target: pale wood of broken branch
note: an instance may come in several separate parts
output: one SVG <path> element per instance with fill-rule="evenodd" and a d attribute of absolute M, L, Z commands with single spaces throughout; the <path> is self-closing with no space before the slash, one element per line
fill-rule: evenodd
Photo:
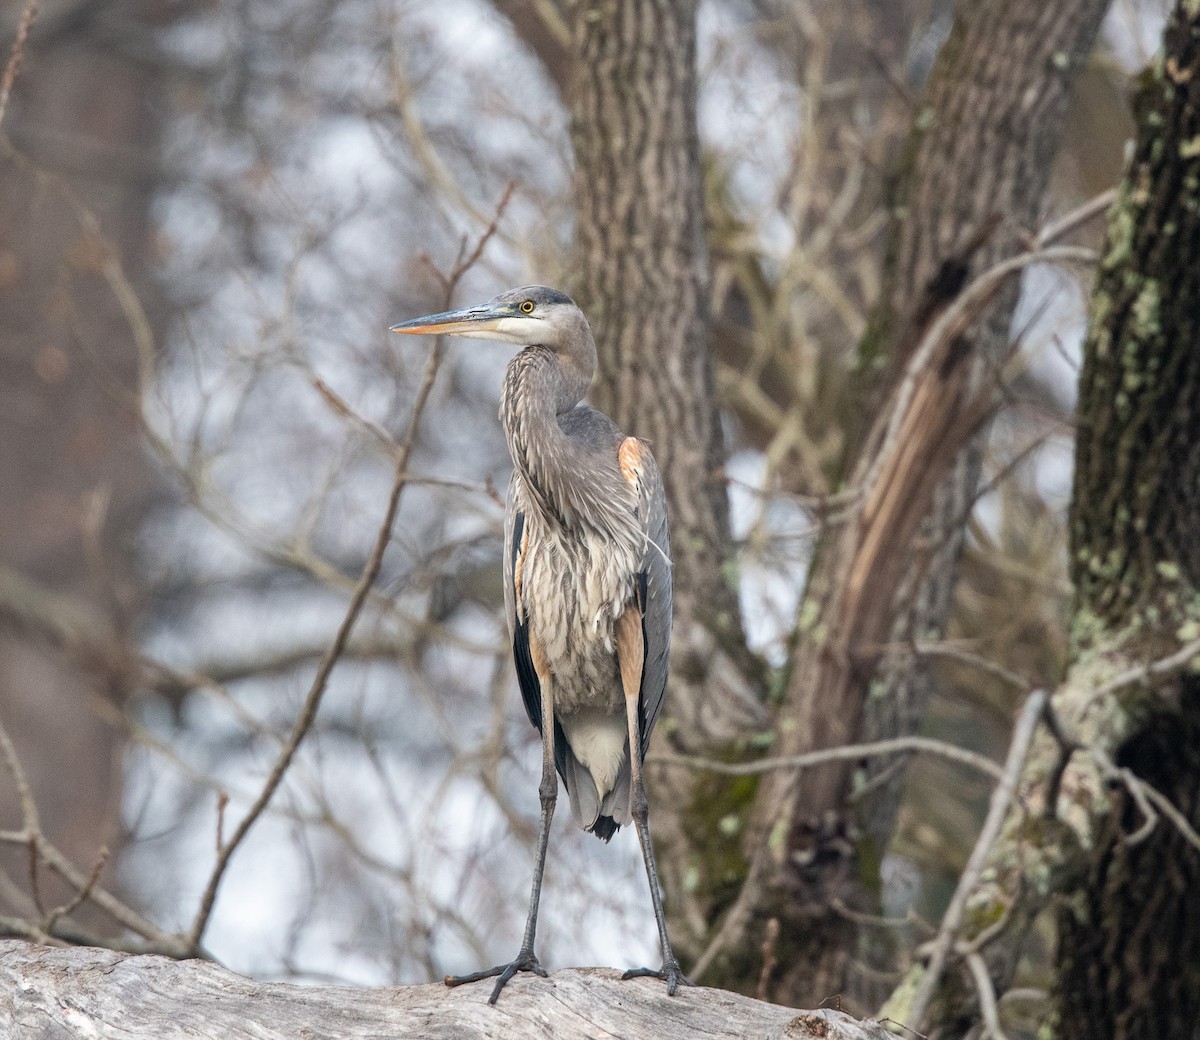
<path fill-rule="evenodd" d="M 258 1040 L 291 1040 L 303 1036 L 335 1036 L 342 1040 L 385 1036 L 393 1040 L 452 1038 L 459 1040 L 522 1040 L 532 1036 L 582 1040 L 603 1036 L 635 1040 L 805 1040 L 887 1040 L 890 1036 L 877 1021 L 859 1021 L 835 1009 L 796 1011 L 716 989 L 688 988 L 669 998 L 660 984 L 647 980 L 624 981 L 611 969 L 571 969 L 554 972 L 547 980 L 522 975 L 508 985 L 498 1007 L 487 1005 L 488 986 L 448 989 L 439 983 L 386 988 L 257 983 L 208 962 L 130 955 L 94 948 L 50 949 L 14 940 L 0 942 L 0 1035 L 11 1040 L 119 1036 L 124 1040 L 196 1040 L 200 1038 L 253 1036 Z"/>

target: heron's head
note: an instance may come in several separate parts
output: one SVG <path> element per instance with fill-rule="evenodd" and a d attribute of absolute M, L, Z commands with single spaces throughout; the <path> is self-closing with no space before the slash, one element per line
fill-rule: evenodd
<path fill-rule="evenodd" d="M 421 317 L 391 326 L 390 331 L 404 334 L 453 335 L 462 337 L 488 339 L 521 345 L 544 345 L 552 348 L 569 345 L 581 337 L 581 329 L 586 330 L 587 324 L 579 308 L 569 296 L 552 288 L 534 285 L 510 290 L 495 297 L 485 304 Z"/>

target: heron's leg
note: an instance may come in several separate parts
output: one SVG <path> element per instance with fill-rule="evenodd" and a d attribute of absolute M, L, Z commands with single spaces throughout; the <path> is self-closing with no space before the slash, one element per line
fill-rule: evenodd
<path fill-rule="evenodd" d="M 548 841 L 557 796 L 558 782 L 554 759 L 554 722 L 552 689 L 549 670 L 537 667 L 541 689 L 542 727 L 542 776 L 539 788 L 541 820 L 531 895 L 523 941 L 516 957 L 512 962 L 463 976 L 446 976 L 444 981 L 447 986 L 456 986 L 498 976 L 488 1003 L 495 1004 L 504 986 L 520 971 L 530 971 L 547 978 L 547 972 L 540 964 L 533 950 Z M 531 647 L 536 667 L 539 655 L 531 637 Z"/>
<path fill-rule="evenodd" d="M 660 887 L 648 825 L 648 803 L 643 784 L 641 760 L 640 689 L 644 652 L 640 613 L 631 607 L 617 621 L 618 660 L 625 697 L 628 724 L 631 777 L 631 809 L 643 855 L 663 958 L 662 968 L 658 970 L 649 968 L 631 969 L 623 974 L 622 979 L 646 976 L 658 977 L 666 981 L 668 994 L 673 996 L 678 985 L 692 985 L 683 974 L 670 943 L 661 898 Z"/>

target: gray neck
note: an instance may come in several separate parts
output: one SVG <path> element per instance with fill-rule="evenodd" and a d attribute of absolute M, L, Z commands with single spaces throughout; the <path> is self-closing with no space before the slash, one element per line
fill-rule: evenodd
<path fill-rule="evenodd" d="M 510 362 L 505 376 L 500 413 L 514 467 L 522 478 L 533 504 L 564 526 L 586 524 L 586 502 L 592 495 L 585 472 L 595 466 L 582 447 L 562 431 L 557 417 L 573 409 L 583 397 L 593 374 L 595 351 L 591 345 L 591 366 L 586 358 L 564 358 L 546 346 L 528 346 Z"/>

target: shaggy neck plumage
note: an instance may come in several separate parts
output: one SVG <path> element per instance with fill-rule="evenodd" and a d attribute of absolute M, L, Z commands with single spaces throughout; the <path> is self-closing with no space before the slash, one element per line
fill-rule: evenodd
<path fill-rule="evenodd" d="M 559 426 L 557 417 L 573 408 L 582 397 L 582 388 L 571 387 L 550 347 L 532 346 L 526 348 L 511 361 L 506 372 L 500 414 L 514 466 L 524 480 L 527 488 L 544 512 L 554 515 L 563 523 L 570 524 L 573 511 L 564 493 L 570 485 L 574 459 L 578 448 Z"/>
<path fill-rule="evenodd" d="M 628 496 L 628 488 L 615 483 L 621 480 L 614 467 L 613 481 L 596 480 L 594 459 L 584 461 L 589 448 L 564 433 L 557 419 L 579 404 L 591 379 L 594 362 L 594 347 L 591 358 L 560 358 L 550 347 L 528 346 L 510 362 L 505 376 L 500 415 L 515 468 L 522 478 L 531 502 L 546 519 L 568 528 L 589 527 Z M 579 474 L 590 471 L 594 475 L 585 482 Z"/>

